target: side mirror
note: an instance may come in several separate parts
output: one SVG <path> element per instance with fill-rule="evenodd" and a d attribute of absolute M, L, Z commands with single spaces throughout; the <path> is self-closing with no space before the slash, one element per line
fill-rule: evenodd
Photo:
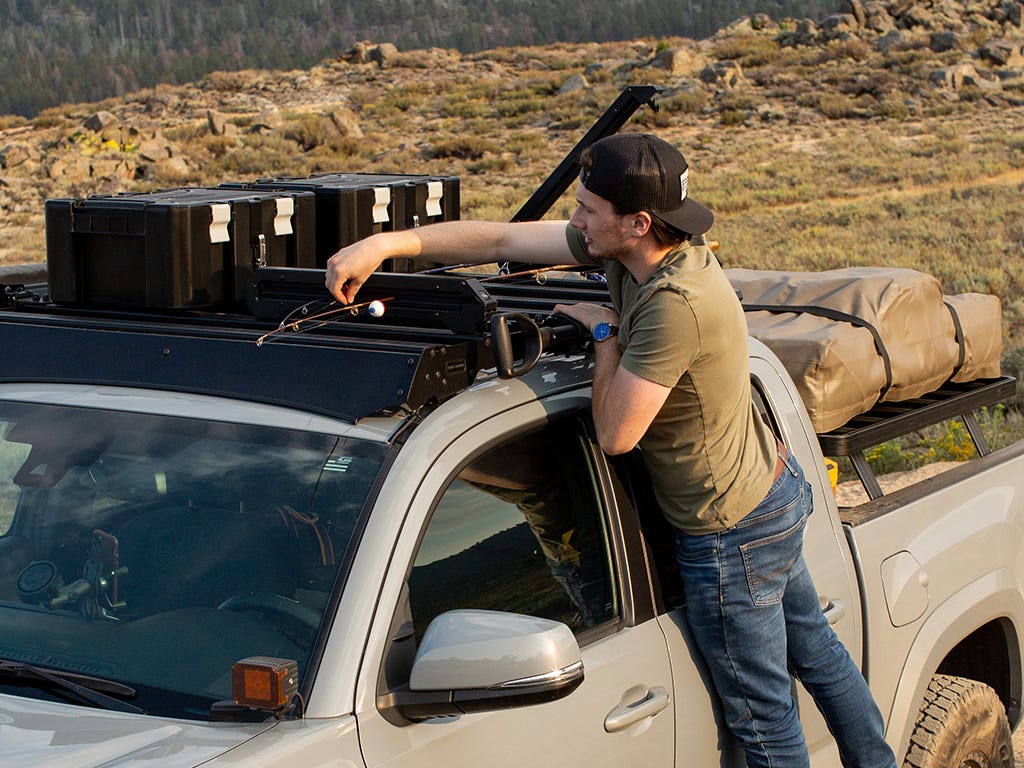
<path fill-rule="evenodd" d="M 569 695 L 583 682 L 584 674 L 580 649 L 570 629 L 563 624 L 545 619 L 509 613 L 479 610 L 456 610 L 441 614 L 431 622 L 418 649 L 408 685 L 381 696 L 378 703 L 382 710 L 395 712 L 408 721 L 525 706 L 556 700 Z"/>

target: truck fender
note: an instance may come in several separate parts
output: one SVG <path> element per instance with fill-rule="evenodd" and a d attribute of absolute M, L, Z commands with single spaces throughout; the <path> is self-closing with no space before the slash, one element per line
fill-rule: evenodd
<path fill-rule="evenodd" d="M 1006 619 L 1012 634 L 1009 644 L 1013 697 L 1019 700 L 1021 685 L 1021 658 L 1018 627 L 1024 625 L 1024 596 L 1020 585 L 1009 570 L 1001 569 L 985 575 L 952 595 L 934 610 L 920 627 L 908 652 L 887 719 L 887 735 L 898 756 L 905 754 L 927 686 L 943 660 L 954 647 L 978 628 L 995 620 Z"/>

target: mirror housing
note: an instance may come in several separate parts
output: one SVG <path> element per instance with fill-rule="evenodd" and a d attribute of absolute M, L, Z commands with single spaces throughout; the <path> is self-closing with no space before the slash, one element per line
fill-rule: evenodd
<path fill-rule="evenodd" d="M 562 623 L 524 615 L 482 610 L 454 610 L 437 616 L 428 627 L 416 655 L 408 684 L 381 696 L 378 703 L 382 711 L 396 713 L 406 720 L 417 720 L 525 706 L 557 700 L 569 695 L 584 681 L 584 671 L 579 647 L 570 629 Z"/>

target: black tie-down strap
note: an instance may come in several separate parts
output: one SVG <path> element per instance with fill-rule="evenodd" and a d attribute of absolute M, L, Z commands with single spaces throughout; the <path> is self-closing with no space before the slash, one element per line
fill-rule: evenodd
<path fill-rule="evenodd" d="M 882 358 L 885 372 L 885 382 L 878 399 L 882 401 L 890 388 L 893 380 L 891 360 L 878 330 L 874 325 L 861 317 L 826 307 L 811 305 L 793 305 L 747 304 L 743 303 L 743 307 L 745 312 L 764 311 L 778 314 L 787 313 L 792 313 L 796 314 L 805 313 L 822 317 L 835 321 L 844 322 L 866 329 L 872 334 L 876 348 Z"/>
<path fill-rule="evenodd" d="M 953 378 L 962 368 L 966 360 L 966 341 L 965 336 L 959 316 L 952 304 L 944 301 L 944 303 L 951 315 L 953 321 L 955 332 L 955 337 L 959 347 L 958 360 L 953 372 L 949 378 Z"/>

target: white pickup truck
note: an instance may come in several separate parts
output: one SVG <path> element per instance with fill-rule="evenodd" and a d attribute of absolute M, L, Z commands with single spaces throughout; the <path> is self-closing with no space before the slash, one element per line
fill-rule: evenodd
<path fill-rule="evenodd" d="M 742 766 L 744 760 L 720 724 L 716 697 L 691 646 L 659 517 L 637 456 L 607 457 L 594 441 L 590 410 L 591 359 L 570 328 L 535 324 L 557 301 L 601 299 L 601 283 L 577 279 L 482 281 L 467 276 L 373 276 L 360 296 L 389 298 L 387 314 L 285 324 L 237 313 L 133 311 L 49 304 L 43 287 L 6 288 L 0 322 L 0 766 L 228 767 L 539 766 Z M 858 454 L 870 443 L 987 405 L 1013 394 L 1013 379 L 986 380 L 944 389 L 818 439 L 788 373 L 766 345 L 750 340 L 751 389 L 767 420 L 805 468 L 815 496 L 804 548 L 827 616 L 863 671 L 885 718 L 887 740 L 908 766 L 1012 766 L 1010 728 L 1019 722 L 1024 669 L 1024 444 L 990 452 L 953 470 L 853 508 L 838 509 L 822 452 Z M 277 317 L 305 301 L 298 289 L 323 280 L 316 270 L 270 270 L 249 299 L 263 317 Z M 815 768 L 840 765 L 834 743 L 810 699 L 794 685 Z"/>

